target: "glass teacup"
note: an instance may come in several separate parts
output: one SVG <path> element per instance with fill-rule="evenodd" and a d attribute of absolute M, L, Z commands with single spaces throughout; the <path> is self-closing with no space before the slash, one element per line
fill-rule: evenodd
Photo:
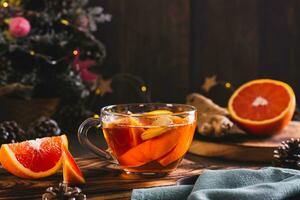
<path fill-rule="evenodd" d="M 127 173 L 143 174 L 147 175 L 154 174 L 163 174 L 171 172 L 177 167 L 190 146 L 193 138 L 196 124 L 196 110 L 194 106 L 179 104 L 172 104 L 151 103 L 147 104 L 135 104 L 113 105 L 102 108 L 100 118 L 90 118 L 84 121 L 79 128 L 78 134 L 79 142 L 90 149 L 90 150 L 98 155 L 114 161 Z M 87 137 L 88 129 L 94 126 L 102 127 L 104 136 L 109 148 L 107 152 L 97 147 L 90 142 Z"/>

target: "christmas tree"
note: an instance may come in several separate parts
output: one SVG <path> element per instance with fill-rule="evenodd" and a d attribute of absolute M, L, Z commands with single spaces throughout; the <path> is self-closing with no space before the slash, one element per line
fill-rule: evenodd
<path fill-rule="evenodd" d="M 103 13 L 102 7 L 88 7 L 88 0 L 0 0 L 0 87 L 16 83 L 28 86 L 31 92 L 26 94 L 36 98 L 47 98 L 58 97 L 66 99 L 81 99 L 88 96 L 99 76 L 95 73 L 91 71 L 90 67 L 97 67 L 101 64 L 105 56 L 105 47 L 92 33 L 98 29 L 97 24 L 110 21 L 111 15 Z"/>

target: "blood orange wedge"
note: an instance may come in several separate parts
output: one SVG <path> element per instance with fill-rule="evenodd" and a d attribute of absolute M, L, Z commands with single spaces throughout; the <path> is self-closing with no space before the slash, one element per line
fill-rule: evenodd
<path fill-rule="evenodd" d="M 75 184 L 81 184 L 85 183 L 85 180 L 81 172 L 80 168 L 79 168 L 71 154 L 66 147 L 63 146 L 63 177 L 64 183 L 67 183 L 72 185 Z"/>
<path fill-rule="evenodd" d="M 52 175 L 60 169 L 62 162 L 62 151 L 61 147 L 63 146 L 67 147 L 68 145 L 67 137 L 64 135 L 60 136 L 52 137 L 47 137 L 39 139 L 26 141 L 20 143 L 6 144 L 2 144 L 0 151 L 0 161 L 2 165 L 6 170 L 15 175 L 19 177 L 36 179 Z"/>
<path fill-rule="evenodd" d="M 295 110 L 296 101 L 294 92 L 291 87 L 287 84 L 283 82 L 269 79 L 261 79 L 248 82 L 237 89 L 231 97 L 228 106 L 229 112 L 232 118 L 240 127 L 244 129 L 250 133 L 257 134 L 262 134 L 269 135 L 277 133 L 285 127 L 290 121 L 292 117 Z"/>

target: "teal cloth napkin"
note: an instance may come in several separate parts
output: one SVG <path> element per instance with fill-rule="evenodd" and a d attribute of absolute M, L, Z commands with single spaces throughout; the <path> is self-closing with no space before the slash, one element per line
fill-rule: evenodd
<path fill-rule="evenodd" d="M 147 189 L 134 189 L 131 198 L 133 200 L 185 200 L 183 199 L 192 200 L 277 200 L 296 199 L 300 199 L 300 171 L 296 170 L 271 167 L 263 168 L 259 170 L 240 169 L 230 170 L 207 170 L 201 175 L 199 177 L 194 185 L 183 185 L 177 186 L 159 187 Z"/>

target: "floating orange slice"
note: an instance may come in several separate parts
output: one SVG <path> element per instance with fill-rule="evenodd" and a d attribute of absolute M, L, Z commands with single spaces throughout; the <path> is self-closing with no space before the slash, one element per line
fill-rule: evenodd
<path fill-rule="evenodd" d="M 169 127 L 161 127 L 159 128 L 152 128 L 148 129 L 141 134 L 141 138 L 144 140 L 148 140 L 153 138 L 159 136 L 167 131 L 173 129 Z"/>
<path fill-rule="evenodd" d="M 248 82 L 237 89 L 231 97 L 229 101 L 228 108 L 230 114 L 232 118 L 240 127 L 244 129 L 250 133 L 257 134 L 273 134 L 277 133 L 285 127 L 289 123 L 292 118 L 295 108 L 296 102 L 295 95 L 291 87 L 287 84 L 283 82 L 269 79 L 261 79 Z"/>
<path fill-rule="evenodd" d="M 79 168 L 71 154 L 66 147 L 63 146 L 63 177 L 64 183 L 67 183 L 72 185 L 77 184 L 81 184 L 85 183 L 85 180 L 82 173 L 81 172 L 80 168 Z"/>
<path fill-rule="evenodd" d="M 104 136 L 106 140 L 110 147 L 116 155 L 114 156 L 119 156 L 125 152 L 129 149 L 136 146 L 143 141 L 142 140 L 140 136 L 144 131 L 144 128 L 141 127 L 141 123 L 136 119 L 132 117 L 126 117 L 128 118 L 124 118 L 116 120 L 110 123 L 104 124 L 103 126 L 103 130 Z M 113 134 L 110 132 L 117 132 L 117 134 Z"/>
<path fill-rule="evenodd" d="M 166 114 L 170 114 L 174 113 L 168 110 L 153 110 L 155 111 L 151 111 L 144 114 L 147 115 L 156 115 Z"/>
<path fill-rule="evenodd" d="M 138 120 L 132 117 L 129 117 L 130 125 L 134 127 L 130 127 L 128 131 L 129 131 L 129 134 L 131 138 L 131 145 L 134 146 L 135 146 L 141 142 L 141 137 L 140 137 L 143 132 L 144 132 L 144 128 L 141 127 L 142 125 Z"/>
<path fill-rule="evenodd" d="M 193 137 L 196 125 L 194 124 L 185 125 L 177 128 L 177 131 L 180 132 L 178 139 L 178 142 L 173 150 L 166 155 L 162 158 L 157 161 L 161 164 L 161 165 L 166 166 L 175 161 L 183 157 L 188 150 L 190 146 L 193 139 Z"/>
<path fill-rule="evenodd" d="M 118 158 L 119 164 L 120 162 L 121 166 L 128 167 L 137 167 L 157 159 L 162 157 L 172 150 L 176 145 L 178 141 L 178 139 L 181 133 L 175 129 L 172 129 L 159 136 L 152 139 L 144 142 L 129 150 Z"/>
<path fill-rule="evenodd" d="M 35 179 L 44 177 L 49 176 L 55 173 L 60 169 L 62 162 L 62 151 L 61 147 L 64 146 L 67 148 L 68 144 L 67 137 L 64 135 L 60 136 L 52 137 L 47 137 L 39 139 L 26 141 L 20 143 L 6 144 L 2 144 L 0 151 L 0 161 L 2 165 L 6 170 L 15 175 L 19 177 Z"/>

